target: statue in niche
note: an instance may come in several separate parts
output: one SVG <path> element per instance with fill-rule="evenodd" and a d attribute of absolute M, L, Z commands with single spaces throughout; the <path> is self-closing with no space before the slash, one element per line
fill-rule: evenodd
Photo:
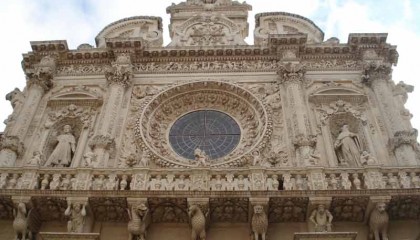
<path fill-rule="evenodd" d="M 315 226 L 315 232 L 331 232 L 331 228 L 332 224 L 331 223 L 333 219 L 333 217 L 329 210 L 327 210 L 325 205 L 324 204 L 320 204 L 316 207 L 318 208 L 314 210 L 313 211 L 309 219 Z"/>
<path fill-rule="evenodd" d="M 71 132 L 73 128 L 69 125 L 65 125 L 63 128 L 63 133 L 58 136 L 57 139 L 58 142 L 54 149 L 52 153 L 49 157 L 46 163 L 46 166 L 56 166 L 60 167 L 69 166 L 71 162 L 73 153 L 75 152 L 76 145 L 76 141 L 74 136 Z"/>
<path fill-rule="evenodd" d="M 348 166 L 352 167 L 357 166 L 360 159 L 361 153 L 361 145 L 358 136 L 354 133 L 350 132 L 348 125 L 343 125 L 341 131 L 337 137 L 336 142 L 335 140 L 334 147 L 340 164 L 344 166 Z"/>

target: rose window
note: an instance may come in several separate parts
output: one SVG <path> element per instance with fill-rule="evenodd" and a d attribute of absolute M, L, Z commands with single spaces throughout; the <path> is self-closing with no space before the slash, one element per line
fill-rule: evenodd
<path fill-rule="evenodd" d="M 194 150 L 198 148 L 204 151 L 210 159 L 216 159 L 228 155 L 238 144 L 240 140 L 240 130 L 239 126 L 233 118 L 226 114 L 219 111 L 209 110 L 201 110 L 189 113 L 179 118 L 172 126 L 169 133 L 169 141 L 172 147 L 177 154 L 188 159 L 194 159 Z"/>

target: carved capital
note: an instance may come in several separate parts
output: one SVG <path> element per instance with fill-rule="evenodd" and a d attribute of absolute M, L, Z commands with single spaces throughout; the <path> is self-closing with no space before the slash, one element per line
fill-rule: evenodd
<path fill-rule="evenodd" d="M 362 76 L 362 83 L 366 84 L 367 86 L 371 86 L 374 81 L 379 80 L 386 81 L 390 80 L 391 75 L 392 71 L 392 66 L 390 63 L 376 62 L 369 62 L 364 64 L 363 69 L 364 69 L 364 73 Z"/>
<path fill-rule="evenodd" d="M 129 55 L 127 54 L 120 54 L 115 61 L 110 64 L 112 65 L 108 67 L 105 72 L 105 76 L 108 84 L 111 85 L 115 84 L 120 85 L 124 87 L 126 87 L 130 86 L 132 82 L 133 72 L 133 65 L 131 64 L 131 60 Z"/>
<path fill-rule="evenodd" d="M 305 136 L 302 134 L 296 135 L 293 141 L 293 143 L 296 149 L 297 148 L 308 146 L 311 147 L 315 147 L 316 143 L 317 143 L 317 139 L 316 135 L 313 135 Z"/>
<path fill-rule="evenodd" d="M 94 136 L 89 142 L 89 147 L 92 149 L 101 148 L 107 150 L 109 150 L 115 146 L 115 142 L 114 139 L 109 136 L 99 135 Z"/>
<path fill-rule="evenodd" d="M 33 69 L 28 69 L 25 71 L 27 78 L 27 83 L 28 87 L 34 86 L 38 86 L 42 88 L 45 92 L 49 91 L 53 86 L 53 82 L 52 81 L 56 72 L 56 59 L 52 56 L 46 56 L 41 59 L 40 63 L 36 65 Z"/>
<path fill-rule="evenodd" d="M 285 63 L 287 64 L 283 64 L 279 65 L 279 71 L 278 69 L 277 73 L 279 76 L 280 83 L 303 83 L 304 80 L 304 76 L 306 72 L 306 68 L 305 65 L 297 63 Z"/>
<path fill-rule="evenodd" d="M 410 129 L 412 130 L 407 130 L 399 131 L 395 133 L 393 138 L 391 139 L 390 140 L 390 147 L 393 151 L 402 145 L 409 145 L 413 147 L 415 150 L 417 147 L 417 139 L 418 133 L 417 129 Z"/>
<path fill-rule="evenodd" d="M 20 141 L 18 137 L 14 136 L 6 136 L 8 137 L 4 137 L 0 143 L 0 150 L 4 149 L 8 149 L 14 152 L 19 156 L 20 156 L 23 154 L 24 150 L 24 144 L 21 142 Z"/>

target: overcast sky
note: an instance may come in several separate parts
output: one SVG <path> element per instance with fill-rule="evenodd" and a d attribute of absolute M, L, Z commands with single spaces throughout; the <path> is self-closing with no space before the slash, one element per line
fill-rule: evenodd
<path fill-rule="evenodd" d="M 22 53 L 30 51 L 30 41 L 53 40 L 67 40 L 70 49 L 74 49 L 82 43 L 89 43 L 94 46 L 94 38 L 105 26 L 114 21 L 131 16 L 159 16 L 163 18 L 164 30 L 164 45 L 169 43 L 168 29 L 169 17 L 166 13 L 166 9 L 172 2 L 179 3 L 179 0 L 44 0 L 0 0 L 0 29 L 2 29 L 0 67 L 0 132 L 5 128 L 3 121 L 12 111 L 10 103 L 3 97 L 16 87 L 23 89 L 25 82 L 25 78 L 21 68 Z M 402 81 L 415 86 L 419 77 L 418 65 L 420 54 L 420 35 L 420 1 L 416 0 L 297 0 L 290 1 L 281 0 L 247 0 L 253 9 L 249 16 L 250 30 L 250 36 L 253 36 L 254 22 L 254 15 L 263 12 L 282 11 L 299 14 L 312 20 L 325 32 L 325 39 L 332 37 L 338 37 L 342 43 L 347 43 L 348 33 L 367 32 L 388 32 L 388 42 L 399 47 L 397 49 L 400 55 L 398 66 L 394 68 L 393 79 L 397 82 Z M 420 102 L 420 83 L 410 96 L 406 106 L 414 115 L 412 122 L 415 128 L 420 128 L 420 107 L 416 107 Z M 247 41 L 252 45 L 253 39 L 248 36 Z"/>

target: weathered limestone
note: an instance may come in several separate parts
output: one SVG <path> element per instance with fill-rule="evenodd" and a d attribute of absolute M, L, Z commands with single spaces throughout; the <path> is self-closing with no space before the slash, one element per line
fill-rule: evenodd
<path fill-rule="evenodd" d="M 337 239 L 354 240 L 415 239 L 419 234 L 417 226 L 420 216 L 420 147 L 417 141 L 417 132 L 410 124 L 411 113 L 403 106 L 413 87 L 403 83 L 394 84 L 391 79 L 392 66 L 399 60 L 396 47 L 386 42 L 387 34 L 351 33 L 347 44 L 334 37 L 324 41 L 322 31 L 310 20 L 294 14 L 275 12 L 258 14 L 256 18 L 255 41 L 252 46 L 243 42 L 248 33 L 247 18 L 251 5 L 231 0 L 188 0 L 168 7 L 167 12 L 171 14 L 170 34 L 172 39 L 168 46 L 163 46 L 162 35 L 163 28 L 160 17 L 131 17 L 109 24 L 96 37 L 97 48 L 84 43 L 75 49 L 68 49 L 65 41 L 32 42 L 32 51 L 23 55 L 23 67 L 28 80 L 25 90 L 14 89 L 6 97 L 14 108 L 7 120 L 7 129 L 0 137 L 0 239 L 22 239 L 34 237 L 45 239 L 151 240 L 166 239 L 252 239 Z"/>

